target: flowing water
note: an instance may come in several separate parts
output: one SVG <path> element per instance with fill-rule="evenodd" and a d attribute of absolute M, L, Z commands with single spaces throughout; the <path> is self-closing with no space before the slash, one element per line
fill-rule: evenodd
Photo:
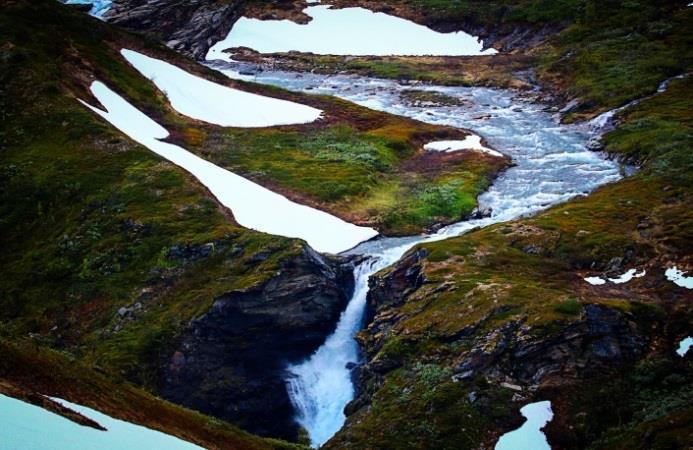
<path fill-rule="evenodd" d="M 434 234 L 399 238 L 382 238 L 364 243 L 347 253 L 367 256 L 355 270 L 355 291 L 334 332 L 307 361 L 288 367 L 287 388 L 297 412 L 297 420 L 308 432 L 314 446 L 321 446 L 342 427 L 345 421 L 344 408 L 355 396 L 350 367 L 359 363 L 360 354 L 354 336 L 362 327 L 370 276 L 396 262 L 414 245 L 460 235 L 473 229 L 535 213 L 550 206 L 587 193 L 599 186 L 619 179 L 622 175 L 618 164 L 588 149 L 588 142 L 600 134 L 601 124 L 563 125 L 542 105 L 533 102 L 512 91 L 484 88 L 470 88 L 418 85 L 415 89 L 439 92 L 458 99 L 454 106 L 446 105 L 420 107 L 408 103 L 401 93 L 414 87 L 391 81 L 341 75 L 326 76 L 280 72 L 263 72 L 252 78 L 258 82 L 276 85 L 292 90 L 334 95 L 371 108 L 413 118 L 433 124 L 448 125 L 471 130 L 480 135 L 493 147 L 511 157 L 515 165 L 498 177 L 489 190 L 479 197 L 480 207 L 492 209 L 489 217 L 464 221 L 443 228 Z M 227 66 L 216 68 L 238 78 L 238 72 Z"/>

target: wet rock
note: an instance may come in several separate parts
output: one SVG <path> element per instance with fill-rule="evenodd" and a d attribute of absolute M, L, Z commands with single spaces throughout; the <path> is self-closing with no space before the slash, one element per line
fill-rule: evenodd
<path fill-rule="evenodd" d="M 486 218 L 491 216 L 493 211 L 492 208 L 488 207 L 484 208 L 480 208 L 476 207 L 471 213 L 469 217 L 469 219 L 479 219 Z"/>

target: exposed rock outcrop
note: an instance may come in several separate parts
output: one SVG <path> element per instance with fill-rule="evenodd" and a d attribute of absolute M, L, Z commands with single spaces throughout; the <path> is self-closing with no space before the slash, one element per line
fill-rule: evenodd
<path fill-rule="evenodd" d="M 212 0 L 115 0 L 112 7 L 105 16 L 108 21 L 131 30 L 148 34 L 164 42 L 171 48 L 197 59 L 203 59 L 210 47 L 216 42 L 225 38 L 235 21 L 240 17 L 243 0 L 230 0 L 223 2 Z"/>
<path fill-rule="evenodd" d="M 290 362 L 295 362 L 307 357 L 321 345 L 325 338 L 333 329 L 353 290 L 352 264 L 344 260 L 322 256 L 306 246 L 300 256 L 283 267 L 275 277 L 260 286 L 246 290 L 229 292 L 217 298 L 208 312 L 192 321 L 183 335 L 166 368 L 160 392 L 167 399 L 205 413 L 230 421 L 256 434 L 297 440 L 297 428 L 293 420 L 293 409 L 284 384 L 285 366 Z"/>

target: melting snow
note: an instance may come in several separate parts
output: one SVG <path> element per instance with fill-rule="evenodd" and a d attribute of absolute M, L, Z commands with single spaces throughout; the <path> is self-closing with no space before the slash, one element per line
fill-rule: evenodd
<path fill-rule="evenodd" d="M 345 55 L 446 55 L 452 56 L 490 54 L 497 53 L 492 49 L 483 50 L 483 44 L 479 39 L 463 32 L 440 33 L 407 20 L 382 13 L 378 13 L 362 8 L 332 9 L 328 4 L 305 8 L 303 12 L 313 18 L 308 24 L 303 25 L 287 20 L 276 20 L 266 21 L 244 17 L 238 20 L 224 40 L 219 42 L 210 49 L 207 55 L 208 60 L 219 59 L 229 61 L 229 56 L 224 50 L 235 47 L 249 47 L 263 53 L 298 51 L 320 54 Z"/>
<path fill-rule="evenodd" d="M 693 277 L 689 276 L 685 276 L 686 272 L 680 271 L 675 265 L 665 271 L 665 275 L 668 280 L 673 282 L 677 285 L 689 289 L 693 289 Z"/>
<path fill-rule="evenodd" d="M 505 156 L 503 154 L 487 147 L 482 144 L 480 136 L 476 135 L 469 135 L 462 140 L 437 141 L 429 143 L 424 146 L 424 149 L 429 151 L 448 152 L 453 152 L 465 150 L 473 150 L 489 154 L 493 156 L 501 157 Z"/>
<path fill-rule="evenodd" d="M 107 111 L 103 111 L 80 100 L 86 106 L 137 142 L 191 173 L 217 197 L 220 202 L 231 210 L 237 222 L 242 226 L 264 232 L 288 237 L 305 239 L 314 249 L 322 252 L 339 253 L 377 235 L 376 230 L 351 224 L 329 214 L 291 201 L 282 196 L 244 178 L 217 166 L 197 156 L 178 146 L 160 141 L 170 135 L 165 129 L 100 82 L 96 81 L 91 85 L 91 91 Z"/>
<path fill-rule="evenodd" d="M 167 62 L 147 56 L 124 48 L 121 53 L 137 70 L 152 81 L 167 97 L 175 110 L 189 117 L 222 126 L 237 127 L 258 127 L 310 123 L 319 118 L 322 111 L 308 106 L 284 100 L 262 96 L 227 87 L 204 79 L 189 73 Z"/>
<path fill-rule="evenodd" d="M 501 436 L 495 447 L 495 450 L 551 450 L 545 435 L 541 430 L 553 417 L 550 400 L 525 405 L 520 411 L 527 420 L 521 427 L 516 430 L 507 433 Z"/>
<path fill-rule="evenodd" d="M 684 357 L 687 353 L 689 349 L 693 346 L 693 337 L 688 336 L 680 341 L 679 346 L 679 347 L 676 352 L 679 356 Z"/>
<path fill-rule="evenodd" d="M 636 269 L 631 269 L 616 278 L 609 278 L 609 281 L 616 284 L 620 284 L 628 282 L 634 278 L 642 278 L 646 273 L 645 269 L 639 272 L 636 272 Z"/>
<path fill-rule="evenodd" d="M 95 421 L 108 430 L 103 431 L 76 423 L 43 408 L 0 394 L 0 437 L 1 447 L 6 450 L 52 450 L 56 449 L 69 450 L 100 449 L 100 450 L 147 449 L 186 450 L 201 449 L 201 447 L 173 436 L 138 425 L 116 419 L 89 408 L 59 399 L 53 400 Z"/>
<path fill-rule="evenodd" d="M 630 281 L 634 278 L 639 278 L 643 277 L 646 273 L 646 271 L 642 269 L 639 273 L 636 269 L 631 269 L 616 278 L 608 278 L 609 281 L 615 284 L 621 284 L 626 283 Z M 585 277 L 584 280 L 592 285 L 602 285 L 606 284 L 607 280 L 600 277 Z"/>

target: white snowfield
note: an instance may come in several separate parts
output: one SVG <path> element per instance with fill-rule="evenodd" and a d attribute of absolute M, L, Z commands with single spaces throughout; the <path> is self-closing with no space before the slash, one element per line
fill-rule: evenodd
<path fill-rule="evenodd" d="M 608 278 L 609 282 L 616 284 L 621 284 L 626 283 L 630 281 L 634 278 L 640 278 L 646 275 L 646 270 L 642 270 L 638 272 L 636 269 L 629 269 L 629 270 L 615 278 Z M 600 277 L 587 277 L 583 279 L 591 285 L 602 285 L 606 284 L 607 280 Z"/>
<path fill-rule="evenodd" d="M 357 226 L 324 212 L 296 203 L 253 182 L 217 166 L 178 146 L 160 141 L 170 135 L 165 129 L 129 103 L 102 83 L 95 81 L 91 86 L 92 93 L 106 109 L 106 112 L 81 100 L 79 101 L 137 142 L 189 172 L 205 185 L 220 202 L 231 210 L 236 221 L 244 227 L 272 234 L 305 240 L 319 252 L 337 253 L 350 249 L 359 243 L 375 236 L 379 233 L 371 228 Z"/>
<path fill-rule="evenodd" d="M 472 134 L 465 137 L 464 140 L 456 140 L 436 141 L 425 144 L 424 149 L 429 151 L 446 152 L 454 152 L 467 150 L 471 150 L 489 154 L 490 155 L 498 157 L 503 157 L 504 155 L 497 151 L 484 146 L 481 141 L 481 137 L 477 135 Z"/>
<path fill-rule="evenodd" d="M 303 12 L 313 18 L 309 23 L 303 25 L 287 20 L 276 20 L 266 21 L 242 17 L 236 22 L 226 38 L 213 46 L 206 55 L 207 60 L 231 60 L 225 49 L 244 46 L 265 53 L 297 51 L 328 55 L 371 55 L 375 56 L 394 55 L 423 55 L 450 56 L 496 54 L 494 49 L 483 50 L 483 44 L 479 39 L 464 32 L 442 33 L 404 19 L 358 7 L 353 8 L 333 9 L 329 5 L 309 6 Z"/>
<path fill-rule="evenodd" d="M 676 352 L 680 357 L 684 357 L 688 352 L 689 350 L 693 345 L 693 337 L 689 336 L 687 336 L 679 342 L 679 346 Z"/>
<path fill-rule="evenodd" d="M 693 276 L 686 276 L 686 272 L 680 270 L 675 266 L 669 268 L 665 271 L 665 275 L 668 280 L 671 281 L 677 285 L 689 289 L 693 289 Z"/>
<path fill-rule="evenodd" d="M 201 450 L 201 447 L 173 436 L 138 425 L 116 419 L 86 407 L 55 398 L 53 400 L 95 421 L 108 430 L 104 431 L 73 422 L 57 414 L 34 405 L 0 394 L 0 447 L 4 450 L 92 450 L 155 449 L 178 450 Z"/>
<path fill-rule="evenodd" d="M 310 123 L 318 119 L 323 114 L 321 110 L 297 103 L 250 93 L 218 84 L 192 74 L 170 63 L 144 55 L 129 49 L 122 49 L 121 53 L 135 69 L 155 84 L 166 96 L 175 110 L 184 115 L 202 121 L 226 127 L 242 127 L 247 128 Z"/>
<path fill-rule="evenodd" d="M 543 402 L 532 403 L 525 406 L 520 410 L 521 414 L 528 420 L 521 427 L 513 431 L 507 433 L 501 436 L 495 447 L 495 450 L 551 450 L 545 435 L 541 430 L 546 424 L 552 420 L 553 414 L 550 401 L 541 401 Z"/>

